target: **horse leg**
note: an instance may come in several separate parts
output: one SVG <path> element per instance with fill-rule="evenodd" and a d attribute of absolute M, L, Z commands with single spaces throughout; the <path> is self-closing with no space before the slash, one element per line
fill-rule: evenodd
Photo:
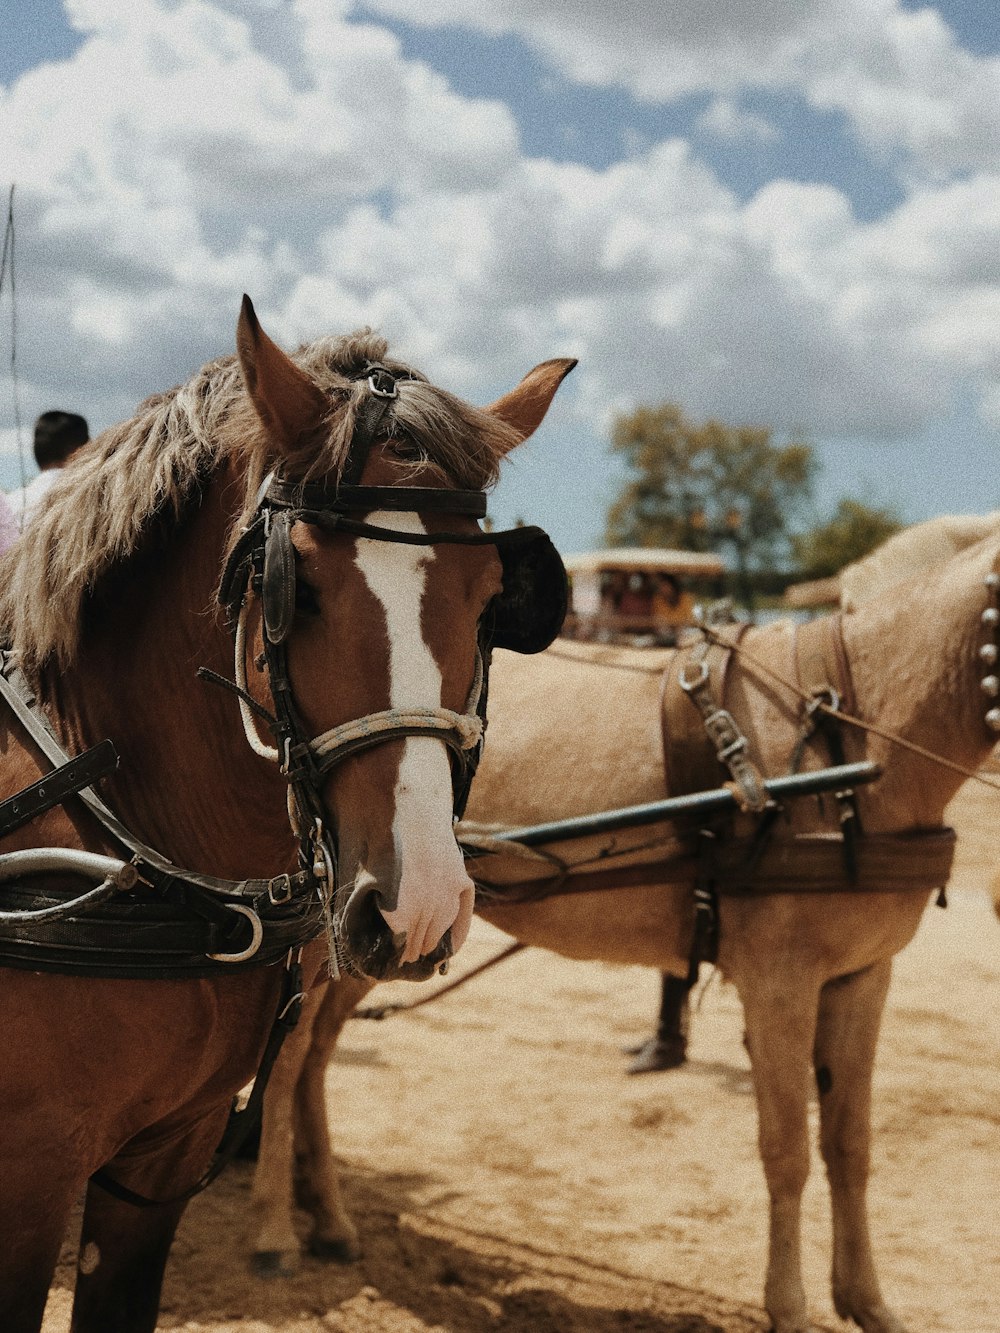
<path fill-rule="evenodd" d="M 339 1174 L 332 1152 L 325 1085 L 326 1072 L 344 1023 L 372 986 L 370 980 L 345 976 L 327 987 L 312 1030 L 312 1038 L 296 1091 L 297 1120 L 300 1152 L 299 1171 L 305 1186 L 303 1202 L 313 1216 L 315 1227 L 308 1247 L 318 1257 L 351 1263 L 360 1257 L 361 1251 L 357 1230 L 343 1204 Z"/>
<path fill-rule="evenodd" d="M 871 1083 L 878 1032 L 891 974 L 891 959 L 827 984 L 821 993 L 815 1059 L 821 1118 L 821 1146 L 831 1190 L 833 1233 L 832 1291 L 835 1308 L 842 1318 L 854 1320 L 867 1333 L 906 1333 L 903 1325 L 884 1304 L 874 1266 L 867 1219 L 866 1192 L 869 1167 Z"/>
<path fill-rule="evenodd" d="M 93 1183 L 88 1188 L 79 1247 L 77 1279 L 70 1333 L 152 1333 L 156 1326 L 165 1267 L 178 1222 L 184 1210 L 185 1203 L 140 1208 L 115 1198 Z"/>
<path fill-rule="evenodd" d="M 759 1125 L 759 1148 L 770 1198 L 769 1252 L 764 1302 L 776 1333 L 805 1333 L 809 1326 L 801 1268 L 801 1196 L 810 1169 L 807 1112 L 810 1083 L 810 1060 L 814 1045 L 820 983 L 801 977 L 795 978 L 787 968 L 765 976 L 757 966 L 756 975 L 736 978 L 745 1013 L 746 1037 L 755 1086 Z"/>
<path fill-rule="evenodd" d="M 251 1269 L 259 1277 L 288 1277 L 297 1270 L 300 1260 L 300 1246 L 294 1227 L 294 1147 L 295 1091 L 309 1047 L 312 1029 L 324 992 L 322 984 L 314 984 L 304 996 L 297 1025 L 286 1037 L 271 1073 L 264 1099 L 259 1149 L 251 1194 Z"/>
<path fill-rule="evenodd" d="M 70 1333 L 152 1333 L 156 1326 L 164 1271 L 175 1232 L 187 1201 L 141 1206 L 122 1201 L 92 1181 L 87 1189 L 79 1247 L 77 1279 Z M 207 1168 L 228 1115 L 229 1099 L 203 1112 L 195 1122 L 164 1123 L 139 1135 L 106 1165 L 109 1176 L 121 1185 L 151 1199 L 170 1199 L 194 1183 Z"/>
<path fill-rule="evenodd" d="M 3 1203 L 10 1228 L 0 1245 L 0 1327 L 7 1333 L 39 1333 L 48 1295 L 76 1190 L 60 1192 L 59 1197 L 39 1184 L 37 1179 L 21 1182 L 13 1179 L 13 1172 L 5 1172 L 2 1185 Z M 32 1172 L 37 1172 L 42 1156 L 30 1158 Z M 53 1147 L 48 1150 L 54 1154 L 59 1150 Z"/>

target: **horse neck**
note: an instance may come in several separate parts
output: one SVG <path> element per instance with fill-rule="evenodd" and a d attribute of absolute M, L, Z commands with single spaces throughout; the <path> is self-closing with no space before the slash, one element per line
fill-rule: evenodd
<path fill-rule="evenodd" d="M 207 486 L 202 503 L 161 542 L 153 541 L 106 581 L 87 613 L 87 625 L 75 663 L 67 672 L 46 671 L 42 695 L 60 721 L 64 738 L 74 750 L 111 736 L 121 757 L 118 773 L 106 785 L 106 800 L 135 834 L 184 867 L 231 878 L 275 873 L 286 866 L 294 851 L 285 808 L 285 786 L 272 765 L 249 751 L 235 701 L 195 676 L 199 665 L 232 676 L 232 639 L 214 598 L 230 517 L 222 501 L 237 489 L 222 475 Z"/>
<path fill-rule="evenodd" d="M 844 617 L 844 632 L 860 717 L 972 771 L 983 764 L 995 740 L 983 719 L 990 704 L 979 683 L 987 672 L 978 658 L 978 648 L 993 635 L 981 623 L 982 612 L 991 602 L 983 581 L 996 561 L 996 543 L 993 539 L 956 558 L 877 602 L 866 602 Z M 881 764 L 885 776 L 865 792 L 866 824 L 873 830 L 932 826 L 941 822 L 945 807 L 964 780 L 963 776 L 870 733 L 864 739 L 865 756 Z"/>

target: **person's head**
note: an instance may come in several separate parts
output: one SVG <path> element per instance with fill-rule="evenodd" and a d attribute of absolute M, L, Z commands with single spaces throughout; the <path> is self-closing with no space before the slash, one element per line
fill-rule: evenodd
<path fill-rule="evenodd" d="M 77 414 L 56 410 L 43 413 L 37 418 L 34 429 L 34 453 L 36 462 L 40 470 L 61 467 L 76 449 L 89 440 L 89 428 L 85 418 Z"/>
<path fill-rule="evenodd" d="M 668 573 L 661 572 L 658 577 L 660 595 L 668 606 L 674 607 L 679 604 L 681 597 L 681 588 L 677 578 Z"/>

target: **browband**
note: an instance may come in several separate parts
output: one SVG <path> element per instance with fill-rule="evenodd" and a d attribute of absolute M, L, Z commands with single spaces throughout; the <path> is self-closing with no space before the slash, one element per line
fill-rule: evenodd
<path fill-rule="evenodd" d="M 336 513 L 384 511 L 399 512 L 416 512 L 427 511 L 483 518 L 487 511 L 487 497 L 484 491 L 450 490 L 438 488 L 334 485 L 323 482 L 296 482 L 273 477 L 264 493 L 268 502 L 276 507 L 300 510 L 323 510 Z"/>

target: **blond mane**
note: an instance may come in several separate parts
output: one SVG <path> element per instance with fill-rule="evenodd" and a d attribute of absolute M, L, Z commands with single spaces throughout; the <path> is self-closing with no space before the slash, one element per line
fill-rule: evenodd
<path fill-rule="evenodd" d="M 243 464 L 245 481 L 241 511 L 232 525 L 236 531 L 252 505 L 260 482 L 281 458 L 266 435 L 246 391 L 235 355 L 209 362 L 184 385 L 146 400 L 133 419 L 104 431 L 74 455 L 51 488 L 24 533 L 0 563 L 0 634 L 31 671 L 53 658 L 66 666 L 77 650 L 83 606 L 106 573 L 136 552 L 154 520 L 167 516 L 177 521 L 223 462 L 234 458 Z M 367 329 L 344 337 L 325 337 L 301 346 L 292 357 L 331 398 L 330 430 L 318 447 L 283 460 L 286 473 L 296 478 L 339 474 L 348 450 L 365 382 L 352 379 L 371 360 L 413 377 L 400 381 L 392 429 L 411 438 L 442 481 L 461 488 L 481 489 L 496 483 L 500 459 L 520 438 L 508 424 L 431 385 L 413 369 L 387 357 L 387 342 Z"/>

